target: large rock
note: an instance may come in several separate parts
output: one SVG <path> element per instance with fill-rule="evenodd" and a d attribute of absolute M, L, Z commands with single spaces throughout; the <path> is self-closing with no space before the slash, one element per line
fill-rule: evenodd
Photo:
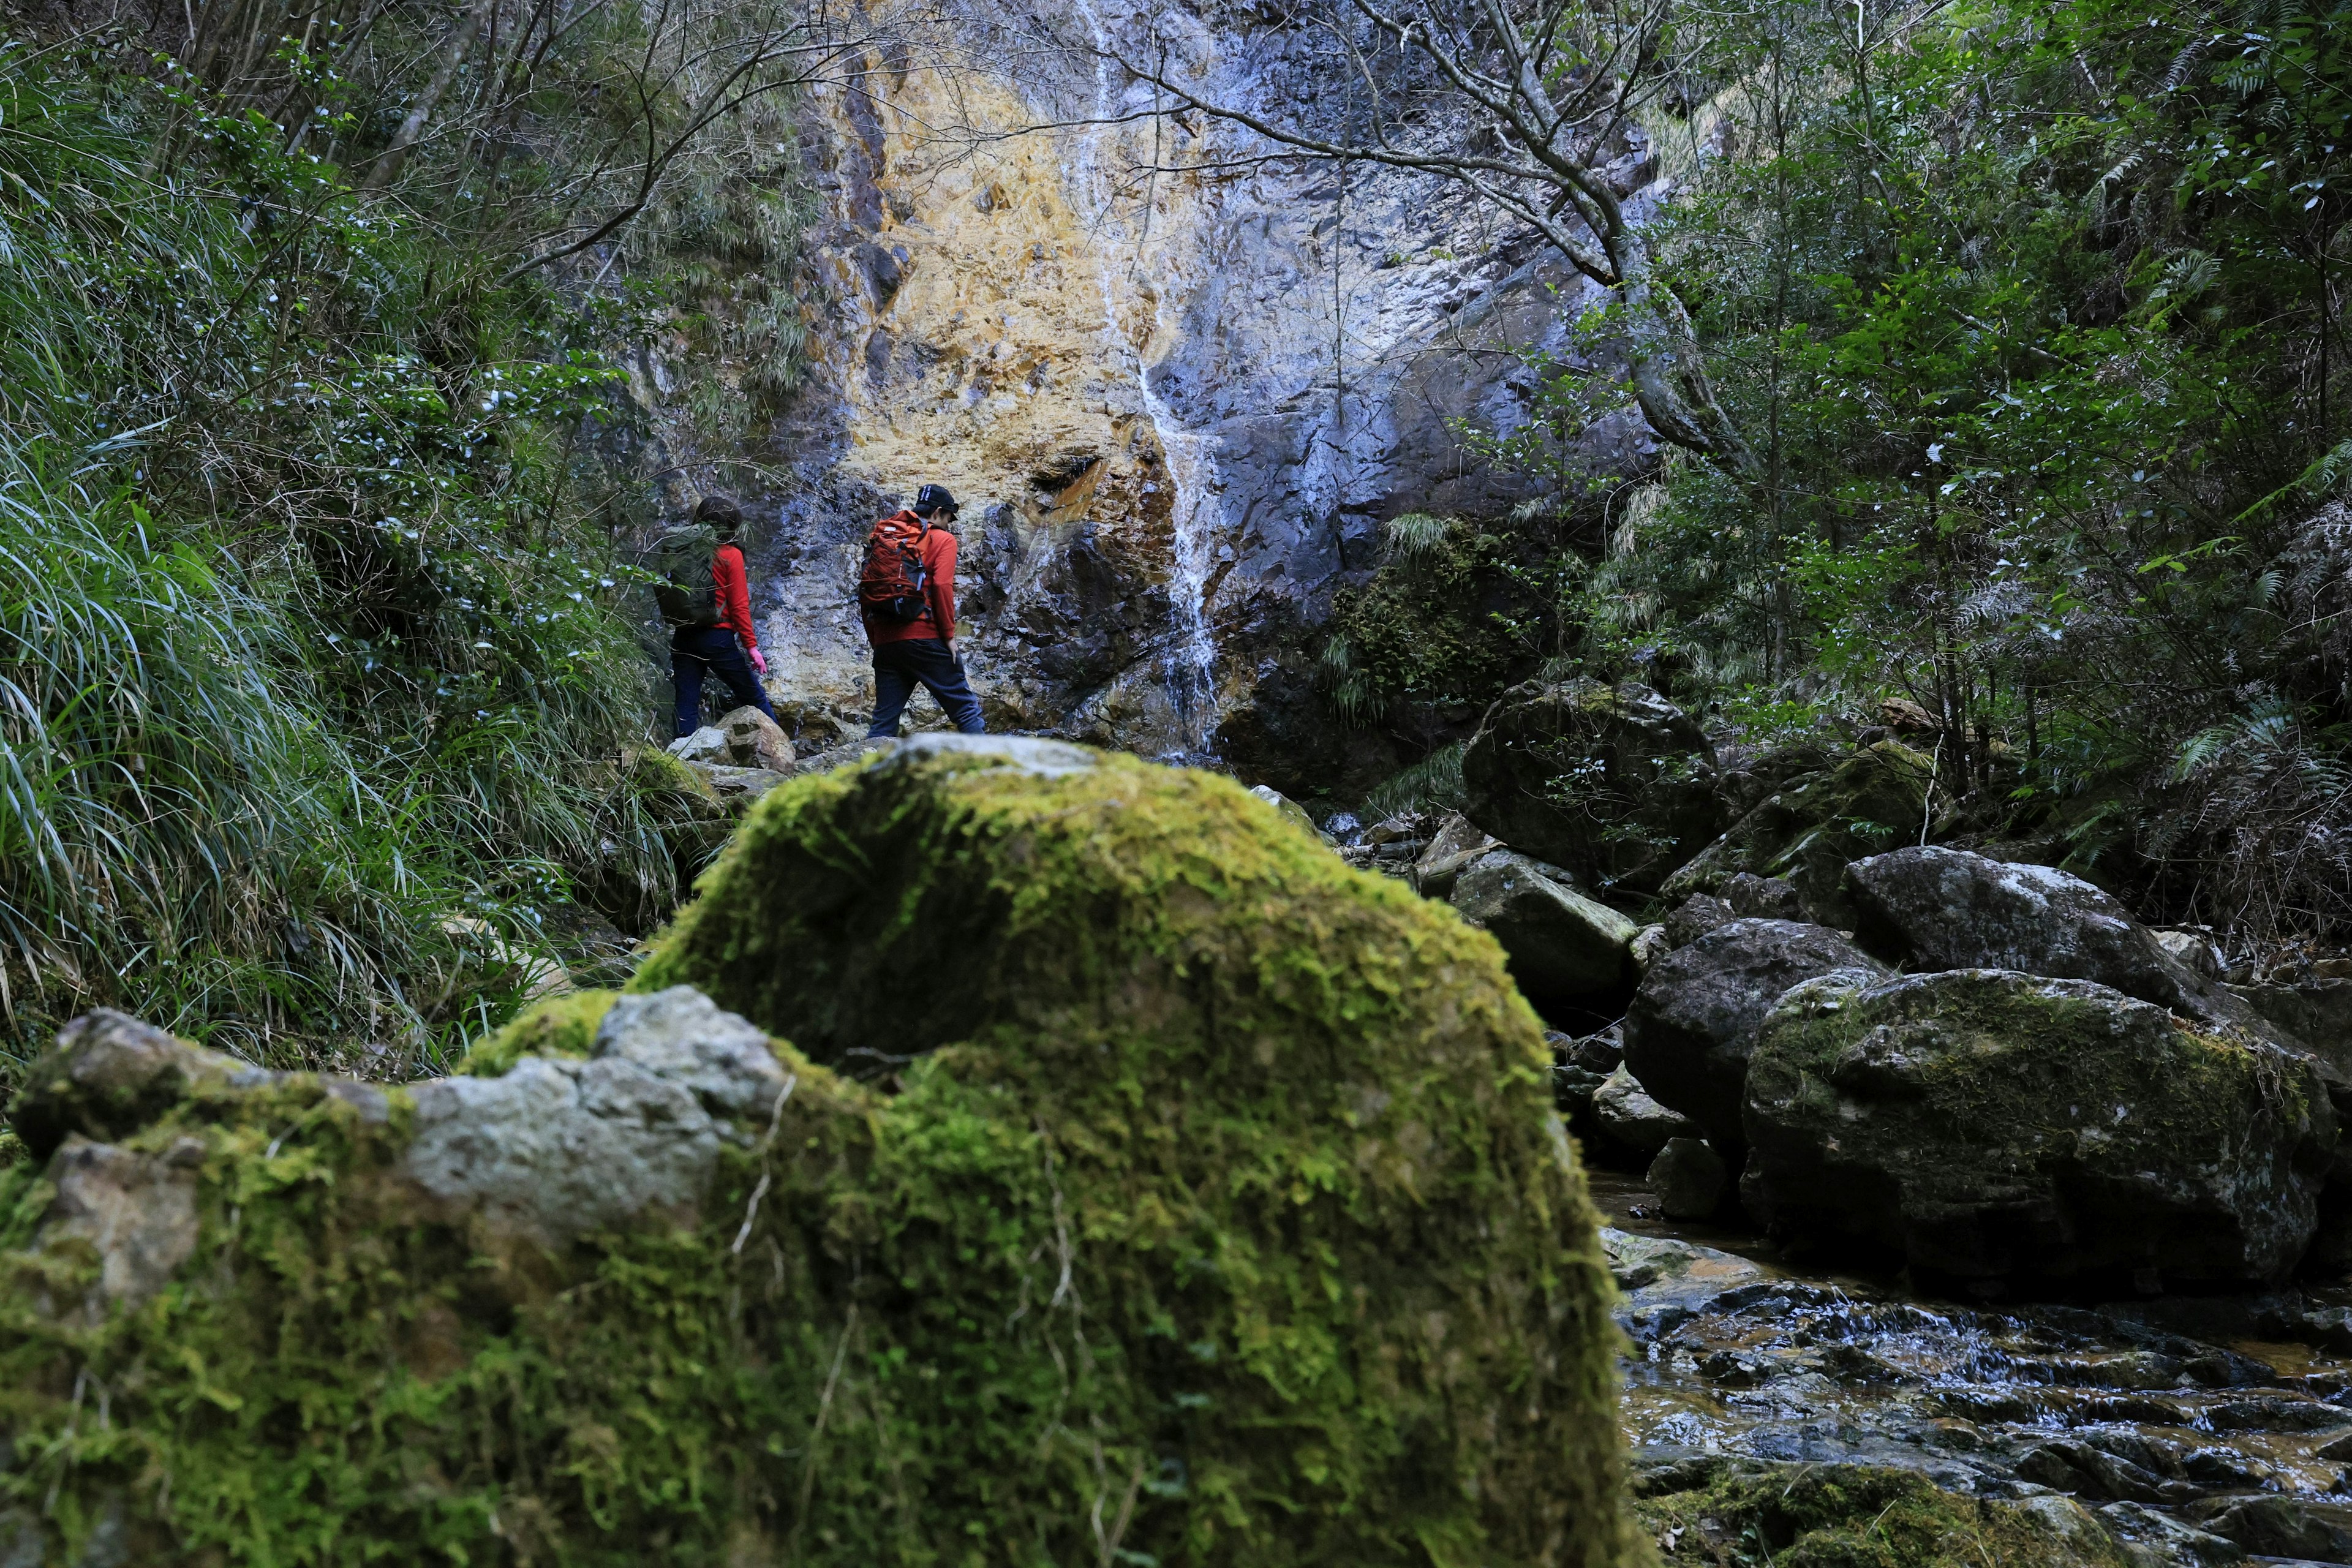
<path fill-rule="evenodd" d="M 1782 994 L 1800 982 L 1843 970 L 1866 982 L 1886 972 L 1844 936 L 1827 928 L 1777 920 L 1738 919 L 1721 924 L 1652 963 L 1635 993 L 1624 1021 L 1625 1064 L 1654 1099 L 1696 1121 L 1717 1149 L 1736 1155 L 1745 1145 L 1742 1120 L 1748 1058 L 1763 1020 Z"/>
<path fill-rule="evenodd" d="M 2112 897 L 2078 876 L 2047 866 L 1998 860 L 1971 852 L 1926 845 L 1857 860 L 1846 869 L 1845 885 L 1858 913 L 1857 938 L 1879 955 L 1921 971 L 1985 968 L 2090 981 L 2210 1023 L 2257 1024 L 2253 1010 L 2217 984 L 2200 979 L 2170 953 Z"/>
<path fill-rule="evenodd" d="M 1227 781 L 1043 742 L 942 737 L 859 769 L 793 779 L 765 796 L 626 996 L 557 997 L 467 1057 L 467 1079 L 375 1090 L 131 1042 L 131 1067 L 85 1071 L 72 1047 L 35 1068 L 66 1142 L 47 1162 L 0 1170 L 0 1489 L 32 1505 L 0 1514 L 11 1562 L 76 1562 L 91 1520 L 115 1519 L 126 1563 L 278 1559 L 895 1563 L 967 1541 L 1045 1562 L 1213 1556 L 1240 1568 L 1418 1557 L 1434 1541 L 1484 1562 L 1614 1568 L 1638 1555 L 1622 1522 L 1609 1282 L 1579 1176 L 1547 1097 L 1543 1041 L 1492 940 L 1387 879 L 1351 870 Z"/>
<path fill-rule="evenodd" d="M 1580 679 L 1554 685 L 1532 681 L 1507 691 L 1492 707 L 1463 755 L 1467 818 L 1507 844 L 1566 869 L 1587 885 L 1605 890 L 1650 891 L 1722 829 L 1712 747 L 1695 721 L 1653 690 L 1633 682 L 1615 687 Z"/>
<path fill-rule="evenodd" d="M 1492 850 L 1460 872 L 1454 884 L 1451 902 L 1465 920 L 1490 931 L 1507 952 L 1512 974 L 1527 995 L 1543 1001 L 1567 1001 L 1620 992 L 1631 977 L 1631 945 L 1641 929 L 1627 917 L 1576 891 L 1551 868 L 1509 850 Z"/>
<path fill-rule="evenodd" d="M 1741 874 L 1783 880 L 1794 890 L 1808 919 L 1819 923 L 1852 930 L 1853 909 L 1841 884 L 1848 862 L 1917 838 L 1927 820 L 1933 759 L 1889 739 L 1839 757 L 1808 743 L 1761 758 L 1737 781 L 1748 786 L 1729 792 L 1744 800 L 1760 786 L 1765 792 L 1726 831 L 1667 879 L 1661 891 L 1669 899 L 1724 891 Z"/>
<path fill-rule="evenodd" d="M 2195 1027 L 2158 1006 L 2089 982 L 1968 969 L 1867 984 L 1832 974 L 1791 989 L 1767 1017 L 1749 1061 L 1745 1121 L 1750 1152 L 1741 1185 L 1746 1205 L 1780 1235 L 1881 1248 L 1926 1271 L 1978 1281 L 2020 1278 L 2198 1281 L 2278 1279 L 2294 1267 L 2314 1233 L 2317 1196 L 2337 1131 L 2324 1084 L 2312 1064 L 2245 1035 Z"/>

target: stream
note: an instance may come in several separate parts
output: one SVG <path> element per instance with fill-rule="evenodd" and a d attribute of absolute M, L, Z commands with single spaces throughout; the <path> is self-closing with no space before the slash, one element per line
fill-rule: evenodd
<path fill-rule="evenodd" d="M 1874 1464 L 1912 1469 L 1956 1493 L 2015 1498 L 2043 1489 L 2070 1492 L 2126 1539 L 2150 1542 L 2156 1563 L 2233 1560 L 2216 1530 L 2263 1560 L 2352 1563 L 2352 1288 L 2287 1289 L 2248 1295 L 2162 1296 L 2119 1303 L 1971 1305 L 1912 1297 L 1895 1284 L 1793 1263 L 1756 1233 L 1664 1219 L 1642 1178 L 1593 1168 L 1588 1173 L 1622 1299 L 1618 1318 L 1630 1341 L 1622 1414 L 1637 1478 L 1671 1490 L 1728 1461 Z"/>

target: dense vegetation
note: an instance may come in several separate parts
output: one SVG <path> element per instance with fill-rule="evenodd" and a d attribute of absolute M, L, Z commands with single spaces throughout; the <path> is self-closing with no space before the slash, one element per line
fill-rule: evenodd
<path fill-rule="evenodd" d="M 1640 142 L 1680 192 L 1654 236 L 1658 268 L 1688 310 L 1744 461 L 1675 447 L 1647 482 L 1560 496 L 1509 523 L 1522 577 L 1554 591 L 1548 617 L 1496 617 L 1516 679 L 1538 668 L 1644 679 L 1767 741 L 1832 720 L 1868 725 L 1887 696 L 1924 709 L 1941 778 L 1977 833 L 2041 838 L 2094 874 L 2134 886 L 2158 911 L 2273 939 L 2352 921 L 2352 642 L 2346 633 L 2352 523 L 2335 498 L 2352 470 L 2338 310 L 2352 92 L 2346 8 L 2247 1 L 2210 7 L 1749 2 L 1702 12 L 1611 11 L 1589 26 L 1653 27 L 1610 148 Z M 1486 444 L 1496 457 L 1543 468 L 1592 420 L 1633 398 L 1611 366 L 1630 321 L 1621 296 L 1580 322 L 1582 354 L 1539 361 L 1538 425 Z M 1396 718 L 1428 700 L 1409 675 L 1346 693 Z"/>
<path fill-rule="evenodd" d="M 676 800 L 661 770 L 625 765 L 653 711 L 627 546 L 669 487 L 711 482 L 695 441 L 739 433 L 751 399 L 788 390 L 797 362 L 797 307 L 758 276 L 798 235 L 792 134 L 779 110 L 808 37 L 741 5 L 722 15 L 565 5 L 288 9 L 255 4 L 163 11 L 8 43 L 0 60 L 0 1084 L 64 1015 L 110 1001 L 266 1060 L 337 1057 L 395 1072 L 435 1058 L 502 1018 L 552 957 L 593 963 L 677 897 Z M 743 369 L 667 426 L 632 395 L 608 353 L 659 319 Z"/>

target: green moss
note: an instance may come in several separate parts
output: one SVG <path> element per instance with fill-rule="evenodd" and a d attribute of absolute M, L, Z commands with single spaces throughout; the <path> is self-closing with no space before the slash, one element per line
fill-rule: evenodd
<path fill-rule="evenodd" d="M 803 1032 L 816 1058 L 898 1068 L 887 1096 L 783 1049 L 797 1081 L 770 1140 L 730 1152 L 702 1217 L 537 1253 L 422 1203 L 399 1174 L 405 1100 L 377 1127 L 308 1082 L 186 1102 L 128 1142 L 151 1152 L 201 1139 L 198 1249 L 157 1298 L 90 1324 L 41 1304 L 80 1300 L 96 1268 L 85 1247 L 33 1244 L 47 1199 L 30 1171 L 0 1172 L 0 1420 L 14 1442 L 0 1505 L 40 1513 L 60 1561 L 119 1507 L 145 1562 L 925 1564 L 1430 1563 L 1599 1568 L 1626 1561 L 1608 1278 L 1580 1177 L 1545 1104 L 1541 1035 L 1484 933 L 1333 857 L 1225 781 L 1110 760 L 1057 781 L 951 763 L 795 779 L 765 798 L 636 986 L 692 981 L 772 1030 Z M 516 1026 L 549 1042 L 577 1037 L 593 1001 L 572 997 Z"/>
<path fill-rule="evenodd" d="M 1404 700 L 1475 715 L 1510 682 L 1515 666 L 1528 658 L 1531 642 L 1520 627 L 1538 609 L 1536 598 L 1510 573 L 1517 552 L 1510 541 L 1483 532 L 1470 523 L 1452 521 L 1438 527 L 1423 548 L 1399 552 L 1360 587 L 1342 589 L 1335 597 L 1322 663 L 1324 676 L 1349 722 L 1369 725 L 1391 703 Z"/>
<path fill-rule="evenodd" d="M 0 1128 L 0 1169 L 9 1168 L 24 1163 L 27 1158 L 27 1152 L 22 1142 L 13 1131 Z"/>
<path fill-rule="evenodd" d="M 587 990 L 544 999 L 472 1047 L 453 1070 L 458 1073 L 480 1077 L 501 1077 L 523 1056 L 584 1058 L 590 1056 L 597 1029 L 616 994 L 607 990 Z"/>
<path fill-rule="evenodd" d="M 1706 1563 L 1711 1568 L 2123 1568 L 2131 1559 L 2071 1500 L 2051 1499 L 2024 1503 L 1968 1498 L 1942 1490 L 1916 1472 L 1857 1466 L 1804 1466 L 1725 1473 L 1702 1489 L 1646 1499 L 1635 1504 L 1635 1516 L 1668 1563 Z"/>
<path fill-rule="evenodd" d="M 1890 738 L 1832 762 L 1827 756 L 1780 781 L 1768 797 L 1747 812 L 1718 838 L 1666 880 L 1662 892 L 1670 903 L 1695 892 L 1713 892 L 1738 872 L 1783 878 L 1795 884 L 1810 908 L 1822 915 L 1851 919 L 1850 902 L 1842 889 L 1843 868 L 1849 862 L 1914 841 L 1926 823 L 1933 759 Z M 1797 753 L 1805 763 L 1816 762 L 1813 747 Z"/>

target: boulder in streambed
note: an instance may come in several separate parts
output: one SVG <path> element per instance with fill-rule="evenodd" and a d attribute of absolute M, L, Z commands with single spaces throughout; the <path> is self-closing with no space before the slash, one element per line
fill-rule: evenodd
<path fill-rule="evenodd" d="M 794 767 L 795 759 L 793 746 L 774 719 L 756 708 L 746 706 L 730 711 L 721 719 L 718 727 L 725 740 L 726 756 L 706 760 L 729 763 L 735 767 L 789 773 Z"/>
<path fill-rule="evenodd" d="M 1560 683 L 1528 682 L 1505 692 L 1490 709 L 1463 755 L 1466 817 L 1504 843 L 1565 868 L 1585 887 L 1646 893 L 1721 830 L 1725 816 L 1715 788 L 1715 754 L 1702 730 L 1685 712 L 1645 686 L 1580 679 Z"/>
<path fill-rule="evenodd" d="M 1656 1101 L 1622 1064 L 1606 1077 L 1591 1100 L 1592 1133 L 1601 1151 L 1637 1170 L 1643 1169 L 1675 1139 L 1702 1139 L 1704 1131 L 1689 1119 Z"/>
<path fill-rule="evenodd" d="M 2238 1031 L 2200 1026 L 2099 984 L 1989 970 L 1964 970 L 1869 982 L 1832 973 L 1790 989 L 1763 1022 L 1748 1063 L 1744 1125 L 1750 1151 L 1742 1181 L 1743 1204 L 1780 1236 L 1889 1252 L 1920 1270 L 1969 1281 L 2273 1281 L 2293 1268 L 2310 1240 L 2337 1129 L 2325 1086 L 2312 1063 Z"/>
<path fill-rule="evenodd" d="M 1986 968 L 2090 981 L 2209 1022 L 2251 1023 L 2252 1009 L 2188 970 L 2112 897 L 2078 876 L 2047 866 L 1998 860 L 1968 851 L 1925 845 L 1856 860 L 1846 869 L 1845 887 L 1858 911 L 1857 939 L 1878 955 L 1920 971 Z"/>
<path fill-rule="evenodd" d="M 1764 1018 L 1782 994 L 1801 981 L 1844 971 L 1862 982 L 1882 977 L 1887 972 L 1843 934 L 1822 927 L 1779 920 L 1735 919 L 1719 925 L 1652 963 L 1637 987 L 1624 1020 L 1624 1063 L 1654 1100 L 1697 1122 L 1716 1147 L 1735 1160 L 1745 1145 L 1742 1120 L 1748 1058 Z"/>
<path fill-rule="evenodd" d="M 1491 850 L 1458 873 L 1450 900 L 1465 920 L 1489 931 L 1504 947 L 1514 979 L 1529 997 L 1540 1002 L 1569 1001 L 1622 993 L 1632 973 L 1632 945 L 1641 928 L 1627 917 L 1576 890 L 1558 870 L 1512 850 Z"/>
<path fill-rule="evenodd" d="M 441 1553 L 580 1563 L 654 1552 L 663 1561 L 911 1562 L 950 1541 L 1006 1541 L 1044 1561 L 1213 1553 L 1236 1566 L 1400 1560 L 1444 1541 L 1474 1561 L 1612 1568 L 1639 1555 L 1623 1525 L 1607 1266 L 1572 1156 L 1548 1100 L 1542 1037 L 1491 939 L 1386 879 L 1354 871 L 1227 781 L 1045 742 L 940 736 L 908 741 L 868 766 L 793 779 L 764 795 L 628 993 L 555 998 L 468 1056 L 467 1079 L 378 1089 L 130 1044 L 160 1065 L 115 1074 L 45 1062 L 62 1143 L 47 1162 L 0 1170 L 0 1508 L 26 1561 L 72 1561 L 93 1520 L 111 1520 L 127 1562 L 209 1563 L 263 1539 L 281 1562 Z M 135 1256 L 107 1265 L 126 1213 L 152 1213 Z"/>
<path fill-rule="evenodd" d="M 1650 1165 L 1644 1179 L 1659 1201 L 1661 1211 L 1671 1219 L 1703 1219 L 1716 1213 L 1730 1189 L 1730 1173 L 1725 1161 L 1706 1140 L 1678 1137 L 1667 1141 Z"/>

